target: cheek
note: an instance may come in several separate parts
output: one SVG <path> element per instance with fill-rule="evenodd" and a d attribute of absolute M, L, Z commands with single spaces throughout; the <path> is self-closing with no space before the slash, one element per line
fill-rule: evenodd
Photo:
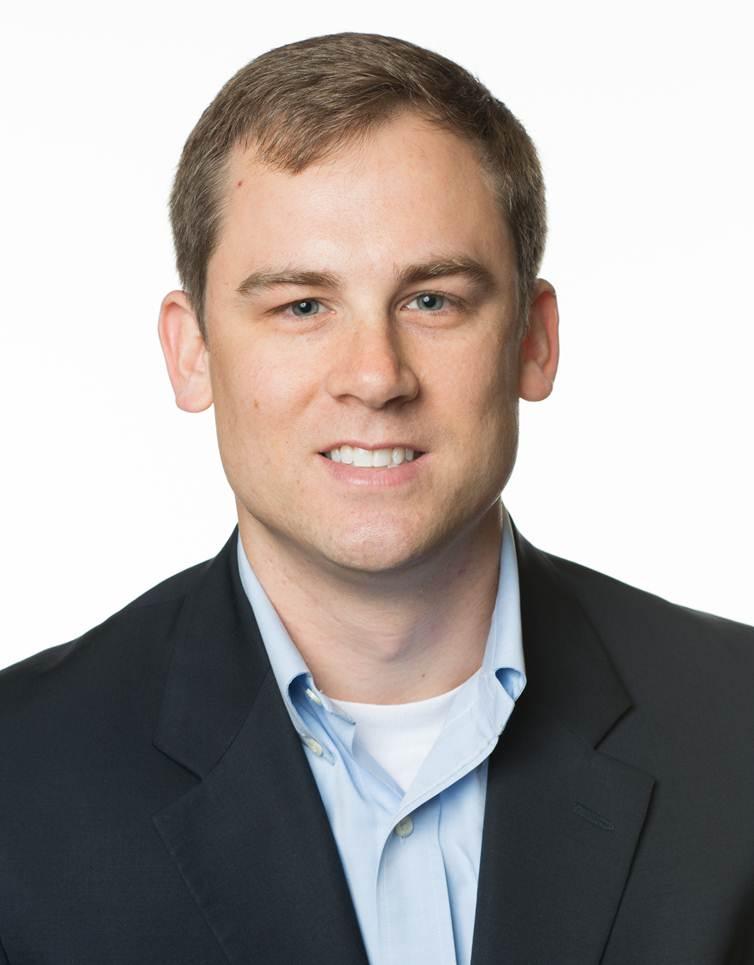
<path fill-rule="evenodd" d="M 256 458 L 263 458 L 262 454 L 289 444 L 307 397 L 307 385 L 304 372 L 295 370 L 280 357 L 280 352 L 264 352 L 264 345 L 251 349 L 228 351 L 211 369 L 216 422 L 220 439 L 240 450 L 257 449 Z"/>
<path fill-rule="evenodd" d="M 250 351 L 248 347 L 240 344 L 238 340 L 229 341 L 219 355 L 216 350 L 211 357 L 210 370 L 214 398 L 219 412 L 238 417 L 241 413 L 254 411 L 261 405 L 264 394 L 265 381 L 269 381 L 269 376 L 265 377 L 265 368 L 258 353 Z"/>
<path fill-rule="evenodd" d="M 499 354 L 495 364 L 495 357 L 491 354 L 488 365 L 477 369 L 474 382 L 469 383 L 473 401 L 470 410 L 475 412 L 475 425 L 470 428 L 470 436 L 474 443 L 481 472 L 497 473 L 502 462 L 507 464 L 515 455 L 518 439 L 518 400 L 517 367 L 507 354 Z"/>
<path fill-rule="evenodd" d="M 508 346 L 488 340 L 483 350 L 476 352 L 465 363 L 457 366 L 456 383 L 459 391 L 465 394 L 471 408 L 475 409 L 482 419 L 493 418 L 508 410 L 518 399 L 518 391 L 517 359 Z"/>
<path fill-rule="evenodd" d="M 238 353 L 234 358 L 229 352 L 211 357 L 210 369 L 214 406 L 214 413 L 219 445 L 224 464 L 233 458 L 233 454 L 254 444 L 255 428 L 260 422 L 263 400 L 260 390 L 259 372 L 249 359 Z"/>

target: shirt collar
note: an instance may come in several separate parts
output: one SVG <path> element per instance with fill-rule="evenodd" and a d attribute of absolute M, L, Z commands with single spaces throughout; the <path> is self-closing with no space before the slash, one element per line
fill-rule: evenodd
<path fill-rule="evenodd" d="M 514 702 L 523 690 L 526 682 L 521 625 L 518 569 L 512 527 L 507 510 L 502 505 L 503 521 L 498 586 L 495 603 L 481 668 L 481 675 L 487 677 L 495 675 Z M 278 687 L 292 721 L 298 732 L 304 737 L 306 729 L 292 701 L 291 687 L 298 678 L 303 678 L 303 685 L 314 688 L 312 676 L 300 652 L 291 639 L 278 614 L 255 574 L 243 548 L 239 532 L 237 543 L 237 556 L 241 582 L 252 608 Z"/>
<path fill-rule="evenodd" d="M 483 673 L 494 673 L 514 701 L 519 697 L 524 688 L 526 680 L 522 635 L 518 567 L 513 530 L 508 512 L 503 505 L 503 531 L 501 545 L 498 588 L 482 665 Z"/>

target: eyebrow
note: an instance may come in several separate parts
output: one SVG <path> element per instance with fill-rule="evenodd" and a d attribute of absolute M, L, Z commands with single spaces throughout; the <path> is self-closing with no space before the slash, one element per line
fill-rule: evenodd
<path fill-rule="evenodd" d="M 402 286 L 436 278 L 459 275 L 468 278 L 480 295 L 494 291 L 497 286 L 492 272 L 482 263 L 465 255 L 436 258 L 423 263 L 408 264 L 395 273 L 397 285 Z M 333 273 L 308 270 L 292 267 L 280 271 L 265 269 L 252 272 L 241 283 L 236 290 L 240 296 L 250 296 L 278 286 L 289 285 L 335 289 L 343 282 L 339 275 Z"/>

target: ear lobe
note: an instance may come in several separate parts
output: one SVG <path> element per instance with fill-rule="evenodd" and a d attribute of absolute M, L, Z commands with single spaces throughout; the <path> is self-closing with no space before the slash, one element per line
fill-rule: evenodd
<path fill-rule="evenodd" d="M 521 341 L 519 355 L 519 396 L 526 401 L 540 401 L 548 397 L 552 391 L 559 360 L 559 319 L 556 293 L 551 284 L 543 279 L 538 278 L 530 305 L 526 333 Z"/>
<path fill-rule="evenodd" d="M 158 326 L 159 338 L 178 407 L 187 412 L 198 412 L 207 409 L 212 403 L 212 393 L 209 372 L 209 353 L 188 296 L 182 291 L 173 291 L 167 294 L 161 304 Z"/>

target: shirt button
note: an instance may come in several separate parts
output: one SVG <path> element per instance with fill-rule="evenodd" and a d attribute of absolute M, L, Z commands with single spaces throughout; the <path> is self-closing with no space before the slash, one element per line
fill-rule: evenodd
<path fill-rule="evenodd" d="M 315 755 L 319 756 L 323 756 L 323 749 L 321 745 L 313 738 L 308 736 L 303 738 L 304 743 Z"/>
<path fill-rule="evenodd" d="M 406 838 L 413 832 L 413 822 L 411 817 L 407 816 L 397 823 L 394 829 L 395 833 L 401 838 Z"/>
<path fill-rule="evenodd" d="M 308 687 L 305 689 L 305 693 L 309 700 L 317 704 L 322 704 L 321 700 L 317 693 Z"/>

